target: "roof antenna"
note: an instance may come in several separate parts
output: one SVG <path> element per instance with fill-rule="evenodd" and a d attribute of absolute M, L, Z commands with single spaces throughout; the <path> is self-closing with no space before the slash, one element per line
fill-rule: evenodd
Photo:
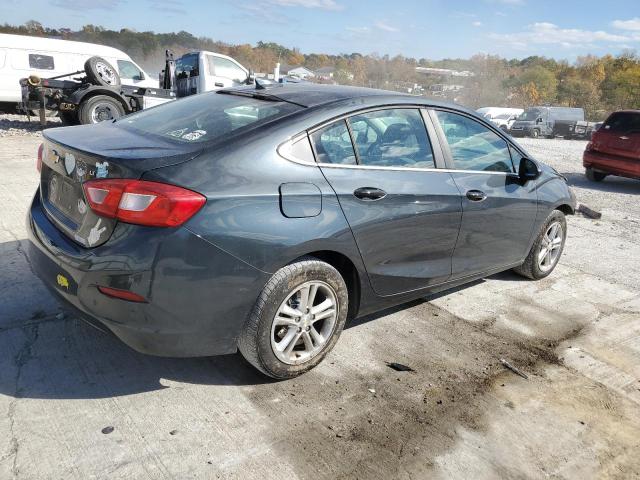
<path fill-rule="evenodd" d="M 260 82 L 258 78 L 255 78 L 255 80 L 256 90 L 261 90 L 266 89 L 265 85 Z"/>

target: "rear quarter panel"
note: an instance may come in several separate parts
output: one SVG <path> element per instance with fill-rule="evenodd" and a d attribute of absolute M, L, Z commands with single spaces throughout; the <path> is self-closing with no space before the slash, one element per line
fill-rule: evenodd
<path fill-rule="evenodd" d="M 293 260 L 310 252 L 321 250 L 330 250 L 348 256 L 360 271 L 363 267 L 354 239 L 334 192 L 317 166 L 296 164 L 277 154 L 277 146 L 289 137 L 273 128 L 264 128 L 247 138 L 230 141 L 212 151 L 205 151 L 197 158 L 180 166 L 159 169 L 145 174 L 144 178 L 165 181 L 184 186 L 201 193 L 208 198 L 204 208 L 185 225 L 189 229 L 211 243 L 263 272 L 273 273 Z M 310 217 L 292 218 L 285 216 L 281 205 L 280 186 L 289 183 L 303 183 L 315 186 L 321 197 L 321 208 L 318 214 Z"/>

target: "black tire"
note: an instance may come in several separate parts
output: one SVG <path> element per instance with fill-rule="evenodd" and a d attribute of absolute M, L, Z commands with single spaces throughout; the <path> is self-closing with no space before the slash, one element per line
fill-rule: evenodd
<path fill-rule="evenodd" d="M 60 117 L 63 125 L 68 126 L 78 125 L 79 124 L 79 120 L 77 112 L 73 111 L 74 112 L 61 112 L 59 113 L 59 117 Z"/>
<path fill-rule="evenodd" d="M 600 182 L 604 180 L 607 175 L 604 173 L 598 172 L 593 170 L 593 169 L 589 167 L 585 169 L 585 175 L 589 181 L 596 182 Z"/>
<path fill-rule="evenodd" d="M 106 95 L 97 95 L 83 100 L 79 107 L 78 116 L 80 124 L 91 124 L 98 123 L 102 121 L 110 121 L 121 117 L 126 114 L 125 109 L 121 102 L 114 98 Z"/>
<path fill-rule="evenodd" d="M 562 255 L 566 240 L 567 229 L 565 216 L 560 210 L 554 210 L 549 215 L 540 229 L 528 255 L 522 265 L 513 269 L 517 273 L 530 279 L 537 280 L 544 278 L 552 273 Z M 558 222 L 562 228 L 562 242 L 559 248 L 559 251 L 555 260 L 548 270 L 541 269 L 538 260 L 539 255 L 543 247 L 545 236 L 552 225 Z"/>
<path fill-rule="evenodd" d="M 102 86 L 118 86 L 121 84 L 121 80 L 117 71 L 111 64 L 102 58 L 95 55 L 87 60 L 84 65 L 85 73 L 88 79 L 92 84 Z"/>
<path fill-rule="evenodd" d="M 540 131 L 538 129 L 534 129 L 532 132 L 532 138 L 539 138 L 540 134 Z"/>
<path fill-rule="evenodd" d="M 265 375 L 277 379 L 293 378 L 310 370 L 320 363 L 336 344 L 346 321 L 349 301 L 347 287 L 340 273 L 332 266 L 313 257 L 306 257 L 298 261 L 286 266 L 277 271 L 266 284 L 254 306 L 245 324 L 238 340 L 238 348 L 245 359 Z M 314 356 L 300 364 L 288 364 L 278 358 L 272 349 L 272 326 L 280 307 L 295 289 L 309 281 L 318 281 L 329 285 L 335 293 L 338 309 L 332 330 L 321 350 Z"/>

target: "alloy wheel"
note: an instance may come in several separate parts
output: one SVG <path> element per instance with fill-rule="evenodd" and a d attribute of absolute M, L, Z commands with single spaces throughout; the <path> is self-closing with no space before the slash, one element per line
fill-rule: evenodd
<path fill-rule="evenodd" d="M 339 313 L 339 306 L 336 293 L 330 285 L 321 281 L 310 281 L 296 287 L 281 304 L 272 323 L 271 332 L 271 346 L 274 353 L 279 360 L 287 364 L 296 365 L 306 362 L 321 352 L 329 341 L 334 332 Z"/>
<path fill-rule="evenodd" d="M 553 268 L 558 261 L 562 248 L 564 239 L 563 228 L 560 222 L 553 222 L 548 227 L 543 237 L 538 255 L 538 266 L 542 272 L 547 272 Z"/>

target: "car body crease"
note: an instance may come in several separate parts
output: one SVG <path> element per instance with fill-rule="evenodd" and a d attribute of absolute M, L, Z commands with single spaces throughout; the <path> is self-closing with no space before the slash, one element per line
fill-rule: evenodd
<path fill-rule="evenodd" d="M 194 231 L 187 227 L 183 227 L 188 231 L 200 239 L 211 245 L 221 251 L 227 254 L 246 265 L 264 274 L 271 275 L 276 272 L 270 272 L 262 270 L 230 252 L 221 247 Z"/>

